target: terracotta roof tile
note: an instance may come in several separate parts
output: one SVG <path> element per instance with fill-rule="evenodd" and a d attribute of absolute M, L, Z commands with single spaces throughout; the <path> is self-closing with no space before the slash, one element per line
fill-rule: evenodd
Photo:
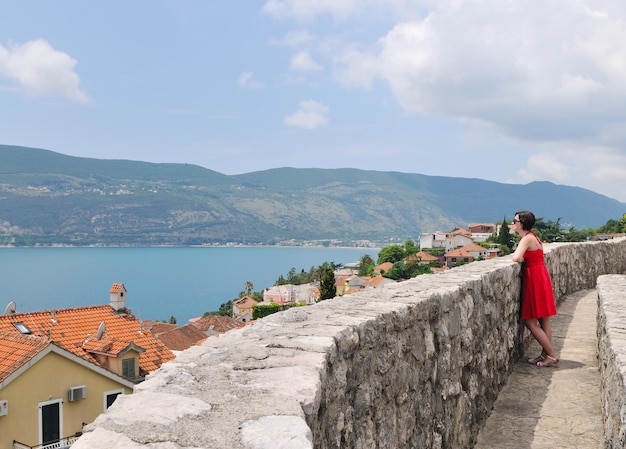
<path fill-rule="evenodd" d="M 111 354 L 124 349 L 131 342 L 146 351 L 140 353 L 139 360 L 140 375 L 144 375 L 157 369 L 162 363 L 174 359 L 174 354 L 161 342 L 149 332 L 140 330 L 140 324 L 136 317 L 130 313 L 118 314 L 108 305 L 103 305 L 4 315 L 0 315 L 0 330 L 11 332 L 15 335 L 21 335 L 20 331 L 12 323 L 23 323 L 34 335 L 47 338 L 63 349 L 91 362 L 100 365 L 97 358 L 89 350 L 93 350 L 93 340 L 98 341 L 97 334 L 101 324 L 105 323 L 105 331 L 100 340 L 105 345 L 110 343 L 111 348 L 105 352 Z"/>
<path fill-rule="evenodd" d="M 374 267 L 374 270 L 378 271 L 383 270 L 388 271 L 393 267 L 393 263 L 391 262 L 383 262 L 383 263 L 378 265 Z"/>
<path fill-rule="evenodd" d="M 413 261 L 425 262 L 438 261 L 438 257 L 432 255 L 424 251 L 420 251 L 416 253 L 406 257 L 404 260 L 408 262 Z"/>
<path fill-rule="evenodd" d="M 46 338 L 30 335 L 24 335 L 18 332 L 14 329 L 9 331 L 4 330 L 0 330 L 0 382 L 1 382 L 51 344 L 51 341 Z"/>
<path fill-rule="evenodd" d="M 197 327 L 204 332 L 208 331 L 212 331 L 218 333 L 223 333 L 233 329 L 242 327 L 246 324 L 227 316 L 222 316 L 208 315 L 192 322 L 192 324 Z"/>
<path fill-rule="evenodd" d="M 150 327 L 146 327 L 144 322 L 144 329 L 148 328 L 152 334 L 156 336 L 157 335 L 177 328 L 178 326 L 176 324 L 162 323 L 157 323 Z"/>
<path fill-rule="evenodd" d="M 169 349 L 174 350 L 181 351 L 198 344 L 205 340 L 208 337 L 198 328 L 191 324 L 187 324 L 187 325 L 168 330 L 159 334 L 155 334 L 156 337 L 166 345 Z"/>
<path fill-rule="evenodd" d="M 488 248 L 486 248 L 474 243 L 472 243 L 462 247 L 461 250 L 467 251 L 470 252 L 470 251 L 475 252 L 486 252 Z"/>
<path fill-rule="evenodd" d="M 373 278 L 369 281 L 368 285 L 372 287 L 376 287 L 380 284 L 387 281 L 389 279 L 382 276 L 378 276 Z"/>
<path fill-rule="evenodd" d="M 110 293 L 119 293 L 123 288 L 125 291 L 125 287 L 124 284 L 120 283 L 114 283 L 111 288 L 109 292 Z"/>
<path fill-rule="evenodd" d="M 449 252 L 444 255 L 446 257 L 453 257 L 470 258 L 474 259 L 474 256 L 461 248 L 457 248 Z"/>
<path fill-rule="evenodd" d="M 233 302 L 233 305 L 240 309 L 251 309 L 254 305 L 258 304 L 258 302 L 252 298 L 248 296 L 245 296 Z"/>

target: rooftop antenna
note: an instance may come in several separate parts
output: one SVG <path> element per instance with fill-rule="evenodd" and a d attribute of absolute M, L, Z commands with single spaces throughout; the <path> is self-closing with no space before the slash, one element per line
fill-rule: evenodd
<path fill-rule="evenodd" d="M 97 340 L 100 340 L 103 336 L 106 331 L 106 325 L 104 321 L 103 320 L 100 325 L 97 332 Z"/>
<path fill-rule="evenodd" d="M 9 315 L 16 314 L 16 304 L 14 301 L 10 301 L 12 302 L 9 302 L 5 309 L 4 314 L 5 315 Z"/>

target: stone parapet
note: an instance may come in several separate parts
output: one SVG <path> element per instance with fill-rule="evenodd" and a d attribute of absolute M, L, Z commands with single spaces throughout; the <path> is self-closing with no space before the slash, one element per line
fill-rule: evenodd
<path fill-rule="evenodd" d="M 173 361 L 167 363 L 136 388 L 136 394 L 119 397 L 113 406 L 87 427 L 73 449 L 128 448 L 320 449 L 357 448 L 397 449 L 408 448 L 471 448 L 529 335 L 519 322 L 520 266 L 506 257 L 467 264 L 440 274 L 420 276 L 410 280 L 274 314 L 241 329 L 208 339 L 203 345 L 186 350 Z M 546 245 L 546 262 L 553 277 L 556 297 L 594 286 L 599 275 L 626 272 L 626 239 L 610 241 Z"/>
<path fill-rule="evenodd" d="M 598 317 L 597 336 L 599 361 L 601 376 L 601 401 L 606 448 L 626 448 L 626 275 L 605 275 L 599 277 L 597 285 L 598 303 Z"/>

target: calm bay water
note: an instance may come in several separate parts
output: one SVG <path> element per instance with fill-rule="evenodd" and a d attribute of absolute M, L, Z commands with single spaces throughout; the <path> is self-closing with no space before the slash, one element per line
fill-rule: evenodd
<path fill-rule="evenodd" d="M 251 281 L 256 292 L 274 284 L 280 275 L 286 276 L 291 268 L 308 270 L 325 262 L 344 263 L 356 262 L 366 253 L 376 261 L 378 250 L 362 248 L 260 247 L 197 247 L 169 248 L 0 248 L 0 314 L 11 300 L 16 302 L 18 312 L 101 304 L 109 303 L 109 290 L 114 282 L 124 283 L 127 290 L 127 306 L 140 319 L 167 320 L 173 315 L 181 325 L 207 311 L 217 310 L 221 304 L 238 297 L 239 292 L 244 291 L 246 281 Z"/>

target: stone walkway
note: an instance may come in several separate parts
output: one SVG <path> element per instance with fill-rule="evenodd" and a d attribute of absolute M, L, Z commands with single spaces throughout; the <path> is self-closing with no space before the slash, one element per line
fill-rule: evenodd
<path fill-rule="evenodd" d="M 499 395 L 493 410 L 479 436 L 474 449 L 601 449 L 604 442 L 600 403 L 600 378 L 596 353 L 596 327 L 597 295 L 595 290 L 584 290 L 566 297 L 559 306 L 557 316 L 552 319 L 553 345 L 562 358 L 557 368 L 541 368 L 528 364 L 526 359 L 541 352 L 540 346 L 533 341 L 525 359 L 518 362 L 505 387 Z"/>

